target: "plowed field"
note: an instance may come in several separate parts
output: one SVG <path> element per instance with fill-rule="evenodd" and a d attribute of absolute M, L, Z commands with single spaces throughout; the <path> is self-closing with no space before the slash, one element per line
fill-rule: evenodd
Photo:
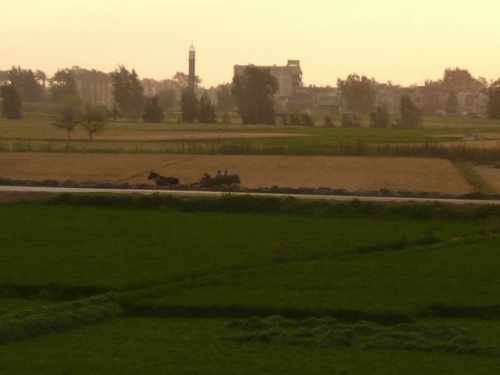
<path fill-rule="evenodd" d="M 230 174 L 240 174 L 241 186 L 253 188 L 277 185 L 283 187 L 320 187 L 341 188 L 349 190 L 377 190 L 383 188 L 395 191 L 404 190 L 439 192 L 458 194 L 473 191 L 449 161 L 438 159 L 365 157 L 295 156 L 201 155 L 141 154 L 38 153 L 5 152 L 0 154 L 0 176 L 8 178 L 42 180 L 46 179 L 86 181 L 91 180 L 106 180 L 114 182 L 148 183 L 147 176 L 151 170 L 166 176 L 177 176 L 183 185 L 199 181 L 205 171 L 212 175 L 218 170 L 226 171 Z"/>

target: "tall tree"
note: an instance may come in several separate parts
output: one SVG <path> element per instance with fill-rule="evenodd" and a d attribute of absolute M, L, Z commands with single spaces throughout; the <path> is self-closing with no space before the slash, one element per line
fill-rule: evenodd
<path fill-rule="evenodd" d="M 43 89 L 32 70 L 25 70 L 18 67 L 13 66 L 9 72 L 9 79 L 11 83 L 21 97 L 23 101 L 28 102 L 37 102 L 42 99 Z"/>
<path fill-rule="evenodd" d="M 386 107 L 382 106 L 378 106 L 376 110 L 371 112 L 370 115 L 371 123 L 373 127 L 378 128 L 387 128 L 389 127 L 391 122 L 391 118 L 389 113 Z"/>
<path fill-rule="evenodd" d="M 143 117 L 143 122 L 154 123 L 159 123 L 163 121 L 164 115 L 162 108 L 158 105 L 158 95 L 153 97 L 145 97 L 145 103 Z"/>
<path fill-rule="evenodd" d="M 79 95 L 84 103 L 91 103 L 94 105 L 101 104 L 106 105 L 110 103 L 111 93 L 111 79 L 110 75 L 101 71 L 84 69 L 74 65 L 71 70 L 73 72 L 78 88 Z"/>
<path fill-rule="evenodd" d="M 488 91 L 489 99 L 487 106 L 487 112 L 490 119 L 494 119 L 496 120 L 500 119 L 500 86 L 495 86 L 497 87 L 490 87 Z"/>
<path fill-rule="evenodd" d="M 20 119 L 22 111 L 22 100 L 13 85 L 6 86 L 1 86 L 0 94 L 2 99 L 2 113 L 9 119 Z"/>
<path fill-rule="evenodd" d="M 172 80 L 176 86 L 178 90 L 182 91 L 183 90 L 188 87 L 189 83 L 189 75 L 186 74 L 182 72 L 176 72 L 176 73 L 172 78 Z M 195 76 L 195 87 L 197 87 L 202 82 L 200 78 L 197 76 Z"/>
<path fill-rule="evenodd" d="M 58 128 L 65 130 L 67 133 L 67 137 L 68 143 L 71 139 L 71 134 L 76 127 L 82 120 L 81 101 L 78 96 L 66 96 L 61 99 L 58 109 L 55 114 L 54 119 L 52 125 Z"/>
<path fill-rule="evenodd" d="M 278 89 L 278 84 L 276 78 L 271 74 L 269 69 L 261 68 L 250 65 L 245 68 L 242 75 L 233 77 L 233 82 L 232 93 L 238 103 L 238 109 L 244 124 L 275 124 L 276 118 L 274 96 Z"/>
<path fill-rule="evenodd" d="M 458 99 L 454 91 L 452 90 L 451 90 L 448 96 L 446 107 L 446 112 L 449 114 L 456 114 L 458 111 Z"/>
<path fill-rule="evenodd" d="M 150 78 L 146 78 L 141 80 L 141 84 L 144 88 L 144 94 L 149 97 L 158 96 L 158 104 L 162 109 L 164 111 L 170 111 L 177 110 L 179 105 L 178 101 L 178 97 L 180 97 L 181 92 L 178 88 L 177 83 L 172 79 L 166 79 L 159 81 Z"/>
<path fill-rule="evenodd" d="M 44 88 L 46 88 L 46 84 L 48 80 L 48 78 L 45 72 L 41 70 L 36 70 L 35 75 L 36 79 L 40 85 Z"/>
<path fill-rule="evenodd" d="M 144 101 L 144 89 L 141 84 L 137 74 L 133 68 L 130 75 L 131 85 L 131 106 L 134 113 L 138 114 L 143 111 Z"/>
<path fill-rule="evenodd" d="M 71 98 L 78 97 L 78 90 L 75 78 L 73 73 L 71 70 L 66 68 L 67 69 L 59 70 L 50 78 L 50 90 L 53 102 L 57 104 L 62 102 L 66 98 Z"/>
<path fill-rule="evenodd" d="M 439 109 L 439 95 L 442 82 L 441 80 L 435 81 L 430 80 L 426 80 L 425 84 L 422 88 L 423 97 L 422 100 L 422 110 L 424 115 L 432 116 L 436 114 Z"/>
<path fill-rule="evenodd" d="M 357 113 L 369 113 L 375 100 L 374 81 L 369 79 L 365 76 L 360 77 L 360 76 L 354 73 L 349 75 L 345 80 L 338 80 L 338 87 L 341 92 L 342 98 L 346 101 L 348 110 Z"/>
<path fill-rule="evenodd" d="M 209 97 L 206 92 L 204 92 L 200 99 L 199 104 L 200 104 L 199 115 L 199 119 L 200 123 L 215 123 L 216 121 L 215 110 Z"/>
<path fill-rule="evenodd" d="M 231 85 L 227 83 L 217 86 L 216 90 L 217 100 L 217 111 L 224 112 L 233 111 L 236 106 L 236 102 L 231 94 Z"/>
<path fill-rule="evenodd" d="M 411 100 L 408 95 L 403 95 L 400 100 L 400 110 L 401 114 L 400 125 L 402 127 L 408 128 L 412 128 L 417 127 L 421 125 L 422 111 L 417 107 L 415 105 Z"/>
<path fill-rule="evenodd" d="M 142 112 L 144 97 L 144 90 L 134 69 L 130 73 L 123 65 L 119 65 L 117 69 L 111 74 L 113 88 L 112 93 L 115 99 L 115 103 L 119 108 L 122 115 L 137 117 Z"/>
<path fill-rule="evenodd" d="M 189 89 L 190 88 L 185 88 L 182 92 L 181 101 L 181 105 L 182 121 L 189 123 L 195 122 L 193 121 L 198 118 L 199 110 L 199 102 L 194 91 Z"/>
<path fill-rule="evenodd" d="M 456 92 L 465 91 L 474 91 L 482 87 L 481 81 L 476 80 L 467 69 L 462 69 L 458 68 L 452 69 L 449 68 L 445 70 L 442 83 L 442 88 L 445 90 L 452 90 Z"/>
<path fill-rule="evenodd" d="M 178 106 L 178 102 L 175 90 L 171 88 L 167 89 L 165 89 L 158 92 L 157 97 L 158 95 L 158 105 L 165 111 L 170 111 L 174 110 L 179 107 Z"/>
<path fill-rule="evenodd" d="M 0 85 L 2 86 L 11 84 L 10 83 L 10 71 L 1 71 L 0 69 Z"/>

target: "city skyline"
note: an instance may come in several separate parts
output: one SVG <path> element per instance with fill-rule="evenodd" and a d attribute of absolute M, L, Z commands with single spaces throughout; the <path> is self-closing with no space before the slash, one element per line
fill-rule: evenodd
<path fill-rule="evenodd" d="M 0 17 L 0 32 L 3 42 L 0 70 L 8 70 L 14 65 L 24 69 L 43 70 L 49 77 L 59 69 L 75 67 L 111 72 L 120 64 L 137 71 L 139 78 L 168 79 L 178 72 L 188 73 L 188 49 L 193 41 L 196 48 L 196 70 L 205 88 L 232 81 L 233 65 L 286 65 L 287 59 L 300 60 L 305 85 L 336 86 L 338 78 L 345 79 L 351 72 L 366 76 L 382 83 L 389 81 L 400 86 L 423 85 L 424 81 L 441 79 L 446 68 L 466 69 L 476 78 L 483 76 L 489 81 L 500 78 L 497 62 L 500 42 L 500 29 L 489 1 L 477 0 L 472 7 L 466 4 L 444 4 L 423 0 L 417 4 L 394 4 L 388 1 L 376 2 L 318 1 L 311 5 L 292 0 L 285 3 L 278 1 L 215 1 L 173 0 L 167 4 L 158 0 L 148 0 L 135 4 L 104 0 L 94 5 L 78 0 L 61 3 L 55 0 L 39 1 L 21 0 L 4 5 Z"/>

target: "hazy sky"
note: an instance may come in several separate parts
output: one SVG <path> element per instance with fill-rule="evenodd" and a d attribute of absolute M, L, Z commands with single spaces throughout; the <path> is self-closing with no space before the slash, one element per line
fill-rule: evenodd
<path fill-rule="evenodd" d="M 423 84 L 425 79 L 440 79 L 446 67 L 468 69 L 474 77 L 484 76 L 487 80 L 500 78 L 500 2 L 492 0 L 459 1 L 443 0 L 397 1 L 347 0 L 178 0 L 0 0 L 0 70 L 8 70 L 14 65 L 27 69 L 42 69 L 50 76 L 58 69 L 75 66 L 110 72 L 119 64 L 137 71 L 140 78 L 170 79 L 177 71 L 188 72 L 188 50 L 192 40 L 196 48 L 196 71 L 205 87 L 231 81 L 234 64 L 285 65 L 288 59 L 300 60 L 305 84 L 336 86 L 337 78 L 344 79 L 353 72 L 384 82 L 404 85 Z"/>

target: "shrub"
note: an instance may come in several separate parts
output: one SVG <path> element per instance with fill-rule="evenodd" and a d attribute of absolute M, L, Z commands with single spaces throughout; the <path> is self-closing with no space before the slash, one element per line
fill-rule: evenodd
<path fill-rule="evenodd" d="M 143 116 L 143 121 L 150 123 L 158 123 L 162 122 L 164 118 L 164 114 L 162 109 L 158 103 L 158 96 L 153 96 L 155 97 L 145 98 L 145 106 Z"/>
<path fill-rule="evenodd" d="M 342 127 L 352 128 L 356 127 L 360 127 L 361 125 L 359 117 L 355 114 L 345 114 L 342 116 L 341 123 Z"/>
<path fill-rule="evenodd" d="M 329 127 L 327 128 L 334 127 L 334 124 L 330 116 L 325 116 L 324 123 L 324 127 Z"/>
<path fill-rule="evenodd" d="M 12 85 L 7 86 L 2 86 L 0 91 L 0 95 L 2 99 L 2 113 L 9 119 L 20 119 L 22 110 L 22 100 L 20 96 Z"/>
<path fill-rule="evenodd" d="M 292 112 L 289 117 L 289 124 L 292 125 L 299 126 L 301 122 L 300 120 L 300 116 L 297 114 L 293 114 Z"/>
<path fill-rule="evenodd" d="M 391 120 L 390 114 L 388 112 L 386 108 L 382 107 L 377 107 L 376 111 L 372 111 L 370 114 L 371 123 L 373 127 L 378 128 L 387 128 L 390 126 Z"/>
<path fill-rule="evenodd" d="M 400 126 L 404 128 L 414 128 L 420 126 L 422 123 L 421 119 L 422 117 L 422 111 L 417 107 L 415 105 L 407 95 L 401 96 L 400 105 L 400 109 L 401 115 Z"/>
<path fill-rule="evenodd" d="M 306 126 L 313 127 L 315 126 L 314 122 L 311 116 L 307 113 L 303 113 L 301 117 L 301 119 L 302 125 Z"/>
<path fill-rule="evenodd" d="M 0 317 L 0 343 L 32 337 L 57 331 L 62 331 L 82 325 L 89 324 L 108 319 L 123 314 L 121 307 L 116 303 L 116 297 L 112 292 L 105 295 L 96 296 L 85 299 L 60 304 L 33 310 L 20 311 L 13 313 L 6 314 Z"/>

